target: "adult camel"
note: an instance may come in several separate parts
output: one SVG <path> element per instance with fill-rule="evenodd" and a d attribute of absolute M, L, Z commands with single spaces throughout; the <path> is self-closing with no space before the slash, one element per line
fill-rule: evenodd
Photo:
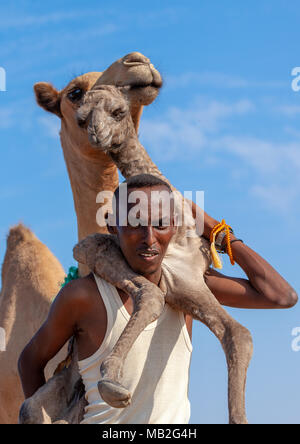
<path fill-rule="evenodd" d="M 162 83 L 161 76 L 146 57 L 136 51 L 119 59 L 103 72 L 91 72 L 75 78 L 66 87 L 59 91 L 50 84 L 43 82 L 37 83 L 34 87 L 37 103 L 47 111 L 57 115 L 61 121 L 60 138 L 72 190 L 77 220 L 78 240 L 84 239 L 88 234 L 106 231 L 97 224 L 95 216 L 99 206 L 96 199 L 99 192 L 104 190 L 113 191 L 119 184 L 117 167 L 107 155 L 96 150 L 90 145 L 87 133 L 79 127 L 76 117 L 77 110 L 84 96 L 97 81 L 107 84 L 128 86 L 130 111 L 137 132 L 144 105 L 149 105 L 157 96 Z M 2 287 L 0 295 L 0 325 L 6 332 L 6 351 L 0 352 L 1 381 L 0 386 L 0 423 L 16 423 L 23 396 L 17 370 L 17 361 L 22 350 L 46 318 L 53 297 L 57 294 L 65 276 L 62 266 L 45 245 L 41 243 L 29 229 L 20 224 L 10 229 L 7 240 L 7 248 L 2 269 Z M 46 369 L 46 378 L 50 376 L 66 354 L 66 347 L 52 359 Z M 79 265 L 79 274 L 83 277 L 88 271 L 88 267 Z"/>

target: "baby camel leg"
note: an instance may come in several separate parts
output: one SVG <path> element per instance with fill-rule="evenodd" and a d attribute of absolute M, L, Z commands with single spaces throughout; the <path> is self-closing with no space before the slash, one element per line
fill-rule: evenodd
<path fill-rule="evenodd" d="M 247 424 L 245 405 L 245 389 L 247 369 L 253 353 L 253 347 L 251 335 L 249 331 L 231 317 L 215 298 L 206 286 L 206 290 L 198 294 L 184 294 L 174 298 L 171 294 L 166 296 L 166 300 L 172 307 L 180 310 L 190 315 L 195 319 L 199 320 L 205 324 L 215 335 L 220 341 L 226 356 L 228 371 L 228 396 L 229 418 L 230 424 Z"/>
<path fill-rule="evenodd" d="M 74 247 L 74 258 L 80 262 L 86 264 L 101 277 L 118 288 L 123 290 L 132 297 L 134 304 L 134 309 L 131 317 L 129 321 L 109 356 L 102 363 L 100 369 L 102 377 L 98 384 L 98 389 L 103 400 L 112 406 L 118 408 L 125 408 L 131 401 L 131 394 L 122 384 L 122 372 L 125 359 L 133 344 L 145 327 L 158 318 L 162 312 L 164 307 L 165 301 L 163 293 L 157 286 L 141 276 L 133 272 L 128 265 L 120 249 L 114 236 L 99 234 L 89 236 Z"/>
<path fill-rule="evenodd" d="M 134 300 L 134 311 L 129 321 L 109 356 L 101 363 L 100 371 L 103 379 L 98 382 L 98 389 L 103 400 L 112 406 L 122 408 L 127 406 L 131 401 L 131 393 L 121 385 L 122 377 L 122 371 L 125 359 L 133 344 L 140 334 L 148 325 L 159 317 L 163 310 L 165 302 L 163 294 L 157 286 L 140 276 L 130 282 L 131 289 L 129 291 Z"/>

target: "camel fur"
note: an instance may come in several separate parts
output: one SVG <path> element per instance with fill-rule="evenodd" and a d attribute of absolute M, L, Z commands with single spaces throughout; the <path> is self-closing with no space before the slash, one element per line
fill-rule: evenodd
<path fill-rule="evenodd" d="M 197 231 L 197 227 L 190 213 L 184 212 L 183 224 L 179 226 L 169 245 L 167 252 L 162 264 L 162 274 L 160 288 L 131 270 L 121 252 L 115 235 L 91 234 L 74 247 L 74 258 L 81 263 L 87 264 L 89 268 L 113 285 L 129 294 L 134 302 L 134 310 L 131 318 L 109 356 L 102 363 L 100 369 L 102 377 L 98 384 L 98 389 L 103 400 L 114 407 L 124 408 L 131 402 L 131 395 L 122 384 L 122 368 L 128 352 L 134 342 L 147 325 L 159 317 L 166 302 L 174 309 L 180 310 L 207 325 L 219 340 L 225 353 L 228 367 L 228 392 L 229 422 L 234 425 L 247 423 L 245 408 L 245 393 L 246 373 L 252 354 L 252 341 L 250 332 L 231 317 L 219 303 L 206 285 L 204 279 L 204 274 L 210 263 L 209 252 L 209 243 Z M 96 84 L 85 97 L 82 105 L 78 111 L 78 119 L 82 125 L 86 126 L 90 141 L 93 146 L 109 155 L 126 179 L 141 173 L 155 175 L 169 183 L 152 161 L 136 135 L 128 104 L 128 89 Z M 183 204 L 183 196 L 170 184 L 173 190 L 176 211 L 179 217 Z"/>

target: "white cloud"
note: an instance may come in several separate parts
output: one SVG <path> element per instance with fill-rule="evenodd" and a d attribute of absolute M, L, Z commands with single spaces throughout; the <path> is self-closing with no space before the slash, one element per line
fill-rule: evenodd
<path fill-rule="evenodd" d="M 241 100 L 231 104 L 214 101 L 208 101 L 202 98 L 197 98 L 194 103 L 193 106 L 187 109 L 182 109 L 174 107 L 170 108 L 163 116 L 153 119 L 144 119 L 141 123 L 141 139 L 145 142 L 146 146 L 150 146 L 159 159 L 164 161 L 174 159 L 183 152 L 187 156 L 193 155 L 207 145 L 209 133 L 217 134 L 224 125 L 224 119 L 236 115 L 242 115 L 250 112 L 255 109 L 254 105 L 249 100 Z"/>
<path fill-rule="evenodd" d="M 278 178 L 284 178 L 287 180 L 290 175 L 292 178 L 294 173 L 300 175 L 300 143 L 296 142 L 278 143 L 272 141 L 268 141 L 253 137 L 241 136 L 226 136 L 219 139 L 215 139 L 211 141 L 211 146 L 218 147 L 219 152 L 226 150 L 228 152 L 243 161 L 246 166 L 252 167 L 254 171 L 262 176 L 268 175 Z"/>
<path fill-rule="evenodd" d="M 175 75 L 170 75 L 166 77 L 165 84 L 167 88 L 180 88 L 193 85 L 194 86 L 210 86 L 216 88 L 252 88 L 256 87 L 261 88 L 282 88 L 287 86 L 287 82 L 268 80 L 270 81 L 257 81 L 246 79 L 240 76 L 236 75 L 225 74 L 220 72 L 188 72 Z"/>
<path fill-rule="evenodd" d="M 300 131 L 297 129 L 287 126 L 286 127 L 285 125 L 284 130 L 287 134 L 289 134 L 295 138 L 298 139 L 300 138 Z"/>
<path fill-rule="evenodd" d="M 87 27 L 79 26 L 75 33 L 74 29 L 66 30 L 54 27 L 51 31 L 51 38 L 49 38 L 49 31 L 43 28 L 40 30 L 38 41 L 35 35 L 30 34 L 26 34 L 7 41 L 1 50 L 1 56 L 14 65 L 14 61 L 16 65 L 14 69 L 15 74 L 18 66 L 20 71 L 24 72 L 24 67 L 28 62 L 28 66 L 34 62 L 36 57 L 39 55 L 38 59 L 55 55 L 57 58 L 57 42 L 63 42 L 63 47 L 69 44 L 71 49 L 78 57 L 78 52 L 84 49 L 88 43 L 87 42 L 94 38 L 101 37 L 114 33 L 120 29 L 120 28 L 113 23 L 99 23 L 98 26 L 91 26 Z M 33 44 L 35 57 L 31 57 Z M 16 61 L 15 57 L 16 51 L 18 54 L 18 58 Z M 7 58 L 11 56 L 11 60 Z M 66 68 L 64 68 L 65 73 Z"/>
<path fill-rule="evenodd" d="M 45 116 L 39 117 L 38 120 L 46 130 L 46 134 L 51 138 L 57 139 L 59 137 L 60 125 L 60 121 L 56 116 L 46 115 Z"/>
<path fill-rule="evenodd" d="M 24 185 L 17 187 L 19 186 L 9 186 L 3 185 L 5 186 L 1 186 L 0 193 L 0 201 L 20 198 L 21 197 L 28 191 Z M 7 206 L 7 201 L 6 204 Z"/>
<path fill-rule="evenodd" d="M 250 188 L 250 193 L 264 202 L 269 208 L 274 209 L 281 212 L 289 212 L 295 203 L 299 198 L 299 191 L 292 186 L 285 187 L 277 184 L 270 184 L 268 185 L 255 185 Z"/>
<path fill-rule="evenodd" d="M 176 161 L 179 157 L 185 161 L 194 162 L 198 161 L 200 151 L 202 164 L 213 165 L 229 160 L 226 164 L 232 180 L 239 181 L 243 187 L 243 180 L 251 195 L 259 198 L 269 206 L 277 210 L 282 211 L 297 205 L 300 198 L 300 143 L 297 139 L 286 143 L 261 138 L 245 134 L 232 134 L 232 117 L 245 115 L 255 110 L 255 106 L 252 102 L 245 100 L 229 104 L 215 101 L 206 101 L 202 99 L 198 99 L 193 106 L 186 109 L 171 108 L 162 116 L 141 121 L 141 141 L 154 155 L 154 160 L 159 162 Z"/>
<path fill-rule="evenodd" d="M 232 76 L 220 73 L 214 72 L 188 72 L 177 75 L 178 76 L 173 75 L 167 76 L 165 80 L 166 87 L 183 87 L 191 85 L 208 85 L 216 87 L 229 88 L 244 88 L 248 86 L 248 81 L 240 77 L 236 76 Z"/>
<path fill-rule="evenodd" d="M 2 16 L 0 23 L 2 29 L 9 29 L 16 28 L 37 26 L 50 24 L 54 24 L 67 21 L 73 21 L 77 19 L 82 19 L 83 17 L 92 16 L 95 14 L 95 10 L 90 9 L 90 10 L 83 9 L 81 10 L 58 12 L 41 15 L 28 15 L 22 14 L 22 16 L 16 15 L 12 17 L 6 16 Z"/>
<path fill-rule="evenodd" d="M 300 106 L 296 105 L 283 105 L 276 108 L 276 110 L 282 114 L 283 114 L 289 117 L 295 117 L 299 115 L 300 113 Z"/>
<path fill-rule="evenodd" d="M 262 201 L 270 208 L 283 213 L 293 209 L 299 211 L 300 187 L 300 143 L 292 142 L 286 144 L 246 137 L 239 137 L 229 136 L 217 141 L 220 154 L 222 148 L 235 157 L 240 163 L 241 171 L 245 170 L 252 171 L 251 176 L 252 184 L 249 190 L 250 194 L 257 197 Z M 214 140 L 213 144 L 217 144 Z"/>
<path fill-rule="evenodd" d="M 13 113 L 14 115 L 13 109 L 9 107 L 10 108 L 0 108 L 0 127 L 1 129 L 5 129 L 11 127 L 13 124 Z"/>
<path fill-rule="evenodd" d="M 36 109 L 36 106 L 31 97 L 25 97 L 21 99 L 8 101 L 6 106 L 0 107 L 0 128 L 6 129 L 15 127 L 19 130 L 27 130 L 28 128 L 32 128 L 33 122 L 34 122 L 33 115 Z M 3 94 L 8 94 L 6 93 L 0 93 Z"/>
<path fill-rule="evenodd" d="M 158 24 L 165 24 L 174 23 L 180 16 L 180 9 L 166 8 L 159 7 L 156 11 L 151 5 L 147 13 L 138 11 L 140 10 L 126 12 L 119 8 L 112 9 L 110 4 L 108 9 L 103 3 L 97 8 L 89 8 L 73 9 L 69 11 L 54 12 L 46 14 L 34 15 L 13 13 L 7 14 L 3 14 L 0 18 L 0 26 L 2 30 L 26 27 L 30 27 L 46 25 L 54 25 L 69 21 L 74 22 L 76 21 L 81 22 L 88 27 L 91 21 L 97 19 L 110 19 L 115 23 L 124 23 L 128 26 L 133 25 L 143 27 Z"/>
<path fill-rule="evenodd" d="M 232 136 L 230 135 L 210 140 L 210 146 L 219 151 L 219 153 L 226 151 L 243 161 L 249 167 L 251 167 L 258 172 L 262 174 L 273 174 L 277 172 L 281 164 L 282 158 L 282 147 L 271 142 L 248 136 Z"/>

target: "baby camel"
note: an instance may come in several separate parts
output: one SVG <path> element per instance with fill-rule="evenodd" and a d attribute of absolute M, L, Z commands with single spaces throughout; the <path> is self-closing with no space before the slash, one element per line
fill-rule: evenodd
<path fill-rule="evenodd" d="M 180 310 L 205 324 L 218 337 L 226 356 L 228 371 L 228 391 L 229 421 L 233 424 L 247 423 L 245 408 L 245 386 L 247 369 L 252 355 L 252 341 L 250 332 L 231 317 L 219 303 L 206 285 L 204 279 L 204 274 L 210 264 L 209 243 L 199 235 L 192 215 L 185 212 L 183 221 L 172 238 L 162 265 L 162 273 L 160 288 L 130 269 L 118 245 L 116 236 L 96 233 L 85 238 L 74 247 L 74 257 L 77 261 L 86 265 L 104 279 L 130 295 L 134 302 L 134 310 L 130 320 L 109 356 L 103 362 L 100 370 L 102 378 L 97 385 L 103 400 L 114 407 L 124 407 L 130 403 L 132 394 L 122 385 L 122 367 L 131 346 L 147 325 L 157 319 L 162 312 L 165 302 L 175 309 Z M 126 97 L 127 89 L 95 84 L 93 89 L 86 94 L 84 101 L 77 114 L 79 124 L 87 127 L 90 143 L 110 156 L 126 179 L 138 174 L 146 173 L 158 176 L 169 183 L 152 161 L 144 148 L 140 143 L 135 132 Z M 176 214 L 181 211 L 184 198 L 172 185 Z"/>

